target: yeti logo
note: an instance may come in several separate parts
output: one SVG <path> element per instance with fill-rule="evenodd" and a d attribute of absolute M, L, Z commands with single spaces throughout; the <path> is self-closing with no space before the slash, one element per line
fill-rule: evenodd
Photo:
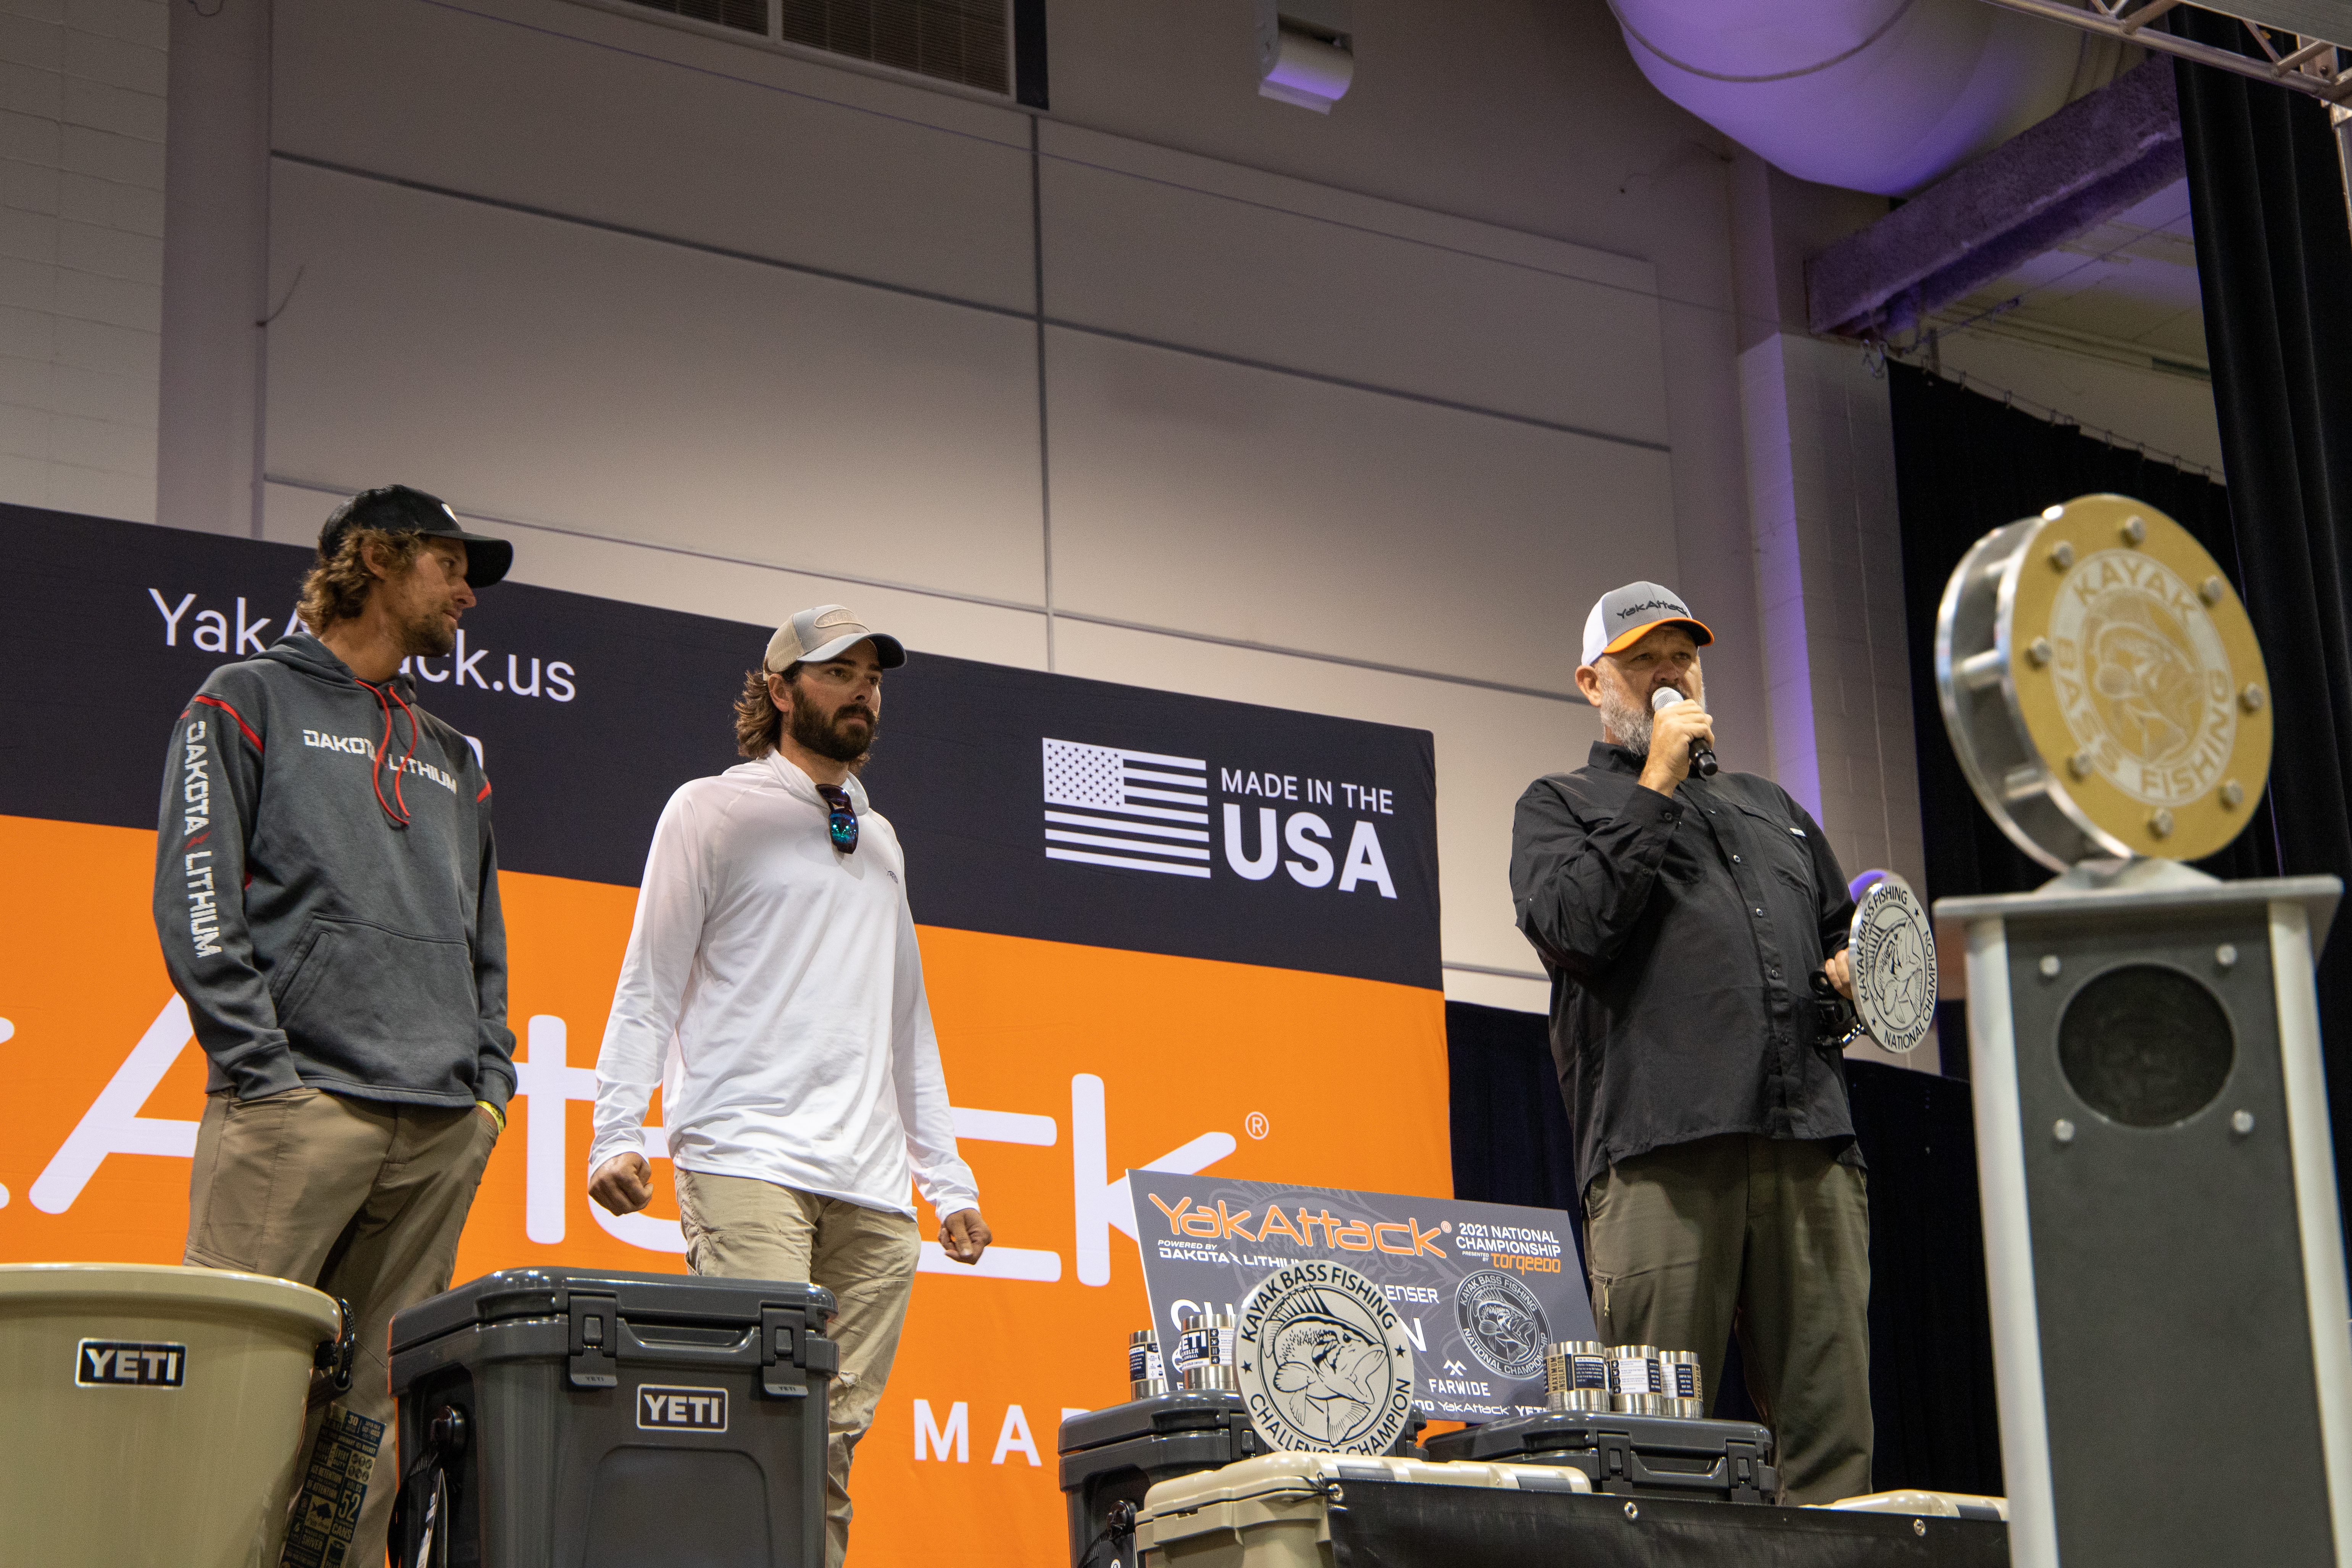
<path fill-rule="evenodd" d="M 1534 1293 L 1517 1278 L 1491 1268 L 1468 1275 L 1458 1284 L 1454 1298 L 1456 1320 L 1462 1337 L 1475 1357 L 1496 1376 L 1524 1381 L 1543 1375 L 1544 1354 L 1550 1339 L 1549 1322 Z"/>
<path fill-rule="evenodd" d="M 1313 1261 L 1292 1265 L 1267 1277 L 1253 1289 L 1241 1307 L 1235 1357 L 1241 1393 L 1258 1436 L 1274 1450 L 1380 1455 L 1391 1450 L 1402 1434 L 1412 1409 L 1413 1367 L 1404 1327 L 1378 1286 L 1358 1272 L 1337 1264 Z"/>

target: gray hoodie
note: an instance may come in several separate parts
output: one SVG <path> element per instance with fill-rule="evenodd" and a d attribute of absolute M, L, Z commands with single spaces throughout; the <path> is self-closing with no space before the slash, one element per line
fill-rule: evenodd
<path fill-rule="evenodd" d="M 371 1100 L 458 1107 L 506 1103 L 515 1086 L 488 783 L 463 734 L 414 707 L 415 684 L 404 673 L 380 687 L 362 682 L 319 639 L 298 632 L 255 658 L 215 668 L 175 725 L 161 798 L 154 912 L 167 967 L 210 1060 L 209 1088 L 249 1100 L 304 1085 Z"/>

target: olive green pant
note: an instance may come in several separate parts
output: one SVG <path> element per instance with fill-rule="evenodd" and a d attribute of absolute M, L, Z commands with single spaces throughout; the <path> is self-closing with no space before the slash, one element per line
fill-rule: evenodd
<path fill-rule="evenodd" d="M 1781 1140 L 1737 1133 L 1672 1146 L 1621 1162 L 1591 1184 L 1585 1195 L 1587 1248 L 1595 1317 L 1604 1342 L 1692 1351 L 1699 1356 L 1711 1407 L 1731 1334 L 1738 1334 L 1750 1397 L 1775 1436 L 1786 1501 L 1825 1502 L 1870 1491 L 1873 1422 L 1870 1400 L 1868 1210 L 1864 1173 L 1835 1159 L 1842 1143 Z"/>
<path fill-rule="evenodd" d="M 896 1212 L 811 1194 L 761 1180 L 678 1169 L 676 1179 L 689 1266 L 697 1275 L 812 1282 L 835 1296 L 838 1310 L 827 1331 L 838 1347 L 839 1369 L 828 1391 L 826 1528 L 828 1568 L 842 1568 L 853 1513 L 847 1484 L 855 1447 L 872 1423 L 896 1353 L 920 1252 L 920 1234 L 914 1219 Z"/>
<path fill-rule="evenodd" d="M 314 1287 L 351 1306 L 356 1346 L 349 1394 L 313 1406 L 305 1427 L 302 1453 L 310 1456 L 331 1411 L 340 1410 L 382 1424 L 380 1442 L 350 1538 L 350 1564 L 382 1564 L 398 1483 L 394 1402 L 389 1386 L 389 1330 L 394 1313 L 447 1289 L 463 1225 L 498 1132 L 489 1116 L 473 1108 L 426 1107 L 357 1100 L 304 1088 L 239 1103 L 225 1091 L 210 1096 L 198 1128 L 184 1263 L 268 1275 Z M 339 1533 L 348 1512 L 333 1522 L 312 1521 L 325 1533 Z"/>

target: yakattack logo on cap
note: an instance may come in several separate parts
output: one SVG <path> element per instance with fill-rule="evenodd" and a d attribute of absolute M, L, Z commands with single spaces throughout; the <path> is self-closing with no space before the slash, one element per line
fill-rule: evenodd
<path fill-rule="evenodd" d="M 1626 621 L 1651 610 L 1664 610 L 1675 616 L 1687 616 L 1689 613 L 1684 605 L 1669 599 L 1652 599 L 1618 608 L 1614 613 L 1619 621 Z"/>
<path fill-rule="evenodd" d="M 1241 1394 L 1258 1437 L 1276 1450 L 1381 1455 L 1394 1446 L 1411 1415 L 1414 1380 L 1411 1344 L 1402 1321 L 1379 1287 L 1362 1274 L 1336 1263 L 1307 1261 L 1278 1269 L 1253 1289 L 1240 1310 L 1235 1360 Z"/>

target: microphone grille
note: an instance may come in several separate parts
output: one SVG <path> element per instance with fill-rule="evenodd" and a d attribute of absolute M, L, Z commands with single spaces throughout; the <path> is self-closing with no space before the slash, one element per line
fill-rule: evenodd
<path fill-rule="evenodd" d="M 1661 711 L 1666 707 L 1686 700 L 1682 693 L 1669 687 L 1662 687 L 1654 692 L 1651 702 L 1654 713 Z"/>

